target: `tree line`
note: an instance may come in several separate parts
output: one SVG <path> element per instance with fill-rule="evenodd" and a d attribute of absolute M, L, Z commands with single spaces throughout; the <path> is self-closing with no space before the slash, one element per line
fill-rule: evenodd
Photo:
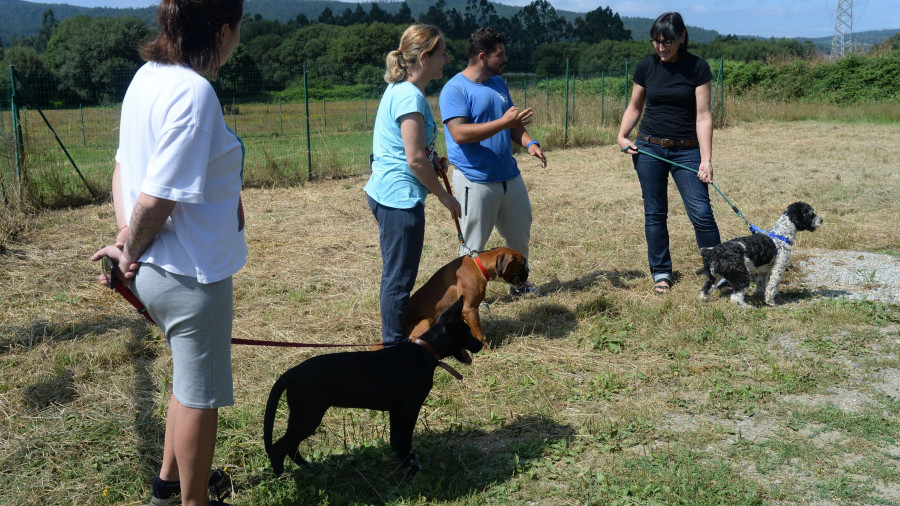
<path fill-rule="evenodd" d="M 624 60 L 636 62 L 650 53 L 649 38 L 634 41 L 617 13 L 601 6 L 570 23 L 560 16 L 547 0 L 536 0 L 509 17 L 500 17 L 488 0 L 468 0 L 464 12 L 447 8 L 443 0 L 439 0 L 415 20 L 405 2 L 396 13 L 388 13 L 374 3 L 367 12 L 359 4 L 337 15 L 327 8 L 313 21 L 302 14 L 284 23 L 246 14 L 243 21 L 241 41 L 215 85 L 230 96 L 262 101 L 276 92 L 288 99 L 303 97 L 296 95 L 305 63 L 309 81 L 319 93 L 336 92 L 374 95 L 381 91 L 385 55 L 397 46 L 402 31 L 414 21 L 437 25 L 444 31 L 452 61 L 448 74 L 465 65 L 467 36 L 478 26 L 493 26 L 507 33 L 508 72 L 533 75 L 536 79 L 560 76 L 568 59 L 572 73 L 582 77 L 622 71 Z M 136 17 L 94 18 L 80 15 L 58 23 L 50 9 L 44 14 L 41 31 L 33 37 L 19 39 L 14 47 L 0 49 L 4 69 L 13 64 L 43 106 L 115 104 L 120 101 L 134 72 L 142 63 L 136 47 L 154 36 L 157 28 Z M 763 63 L 770 59 L 806 59 L 816 54 L 813 42 L 782 38 L 763 40 L 721 35 L 709 43 L 692 44 L 692 51 L 708 59 Z M 0 76 L 0 94 L 9 97 L 9 75 Z"/>

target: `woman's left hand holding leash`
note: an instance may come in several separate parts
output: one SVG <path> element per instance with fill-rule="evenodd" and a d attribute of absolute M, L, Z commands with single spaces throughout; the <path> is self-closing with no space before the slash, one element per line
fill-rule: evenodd
<path fill-rule="evenodd" d="M 111 263 L 114 268 L 111 274 L 127 286 L 131 284 L 141 264 L 133 261 L 124 254 L 123 250 L 115 245 L 107 245 L 100 249 L 92 255 L 91 261 L 100 261 L 105 257 L 109 257 Z M 99 279 L 100 283 L 106 286 L 112 287 L 106 274 L 100 274 Z"/>

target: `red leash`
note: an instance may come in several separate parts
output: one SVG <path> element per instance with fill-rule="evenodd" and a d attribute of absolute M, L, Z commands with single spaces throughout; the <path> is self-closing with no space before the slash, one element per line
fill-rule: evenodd
<path fill-rule="evenodd" d="M 462 246 L 470 251 L 470 255 L 486 279 L 490 280 L 491 279 L 478 256 L 478 252 L 468 247 L 465 242 L 463 236 L 458 218 L 454 217 L 455 224 L 458 232 L 458 238 Z M 447 161 L 447 157 L 441 157 L 439 161 L 439 168 L 435 170 L 440 173 L 443 179 L 447 191 L 452 197 L 453 193 L 446 173 Z"/>
<path fill-rule="evenodd" d="M 117 282 L 112 269 L 118 269 L 113 267 L 108 257 L 104 257 L 102 261 L 102 266 L 108 281 L 109 287 L 117 292 L 136 309 L 138 313 L 145 317 L 151 324 L 156 325 L 155 321 L 151 317 L 143 304 L 134 294 L 130 289 L 120 282 Z M 321 348 L 370 346 L 361 344 L 317 344 L 286 342 L 259 340 L 236 338 L 231 338 L 231 344 L 282 347 L 298 347 Z"/>

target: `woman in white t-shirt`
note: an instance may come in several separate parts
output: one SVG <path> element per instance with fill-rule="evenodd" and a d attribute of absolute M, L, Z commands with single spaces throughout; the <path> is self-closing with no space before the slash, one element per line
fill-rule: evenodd
<path fill-rule="evenodd" d="M 406 29 L 400 40 L 400 48 L 387 54 L 385 80 L 389 83 L 379 105 L 374 124 L 372 174 L 364 188 L 369 206 L 378 224 L 383 266 L 380 288 L 380 302 L 383 345 L 388 346 L 408 340 L 402 329 L 410 294 L 414 285 L 424 241 L 424 200 L 429 192 L 434 193 L 455 219 L 461 215 L 461 207 L 457 200 L 442 187 L 435 173 L 438 161 L 433 149 L 437 131 L 424 91 L 429 81 L 442 78 L 442 68 L 449 60 L 444 39 L 436 26 L 416 24 Z"/>
<path fill-rule="evenodd" d="M 163 459 L 159 477 L 154 480 L 152 504 L 167 504 L 172 496 L 181 493 L 183 504 L 206 504 L 208 485 L 222 477 L 220 472 L 210 474 L 216 438 L 218 408 L 234 404 L 230 349 L 233 312 L 232 275 L 244 265 L 247 253 L 240 196 L 243 166 L 243 142 L 226 126 L 218 98 L 206 76 L 214 78 L 239 42 L 244 0 L 162 0 L 157 12 L 159 35 L 140 49 L 146 64 L 139 69 L 128 88 L 122 105 L 119 144 L 111 189 L 119 233 L 115 245 L 105 246 L 91 257 L 95 261 L 108 257 L 115 267 L 117 281 L 129 286 L 164 333 L 173 358 L 172 395 L 168 403 Z M 104 285 L 113 281 L 101 276 Z"/>

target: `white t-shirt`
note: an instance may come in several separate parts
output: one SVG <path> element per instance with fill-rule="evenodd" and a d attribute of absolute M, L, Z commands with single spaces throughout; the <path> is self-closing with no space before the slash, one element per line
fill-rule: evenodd
<path fill-rule="evenodd" d="M 177 202 L 171 214 L 157 236 L 137 261 L 155 264 L 172 273 L 194 277 L 201 283 L 212 283 L 230 277 L 246 263 L 247 250 L 243 228 L 243 210 L 240 205 L 243 165 L 243 143 L 225 124 L 219 102 L 211 85 L 206 79 L 187 67 L 148 62 L 139 69 L 128 88 L 122 105 L 118 148 L 115 159 L 119 164 L 123 206 L 128 221 L 140 193 Z"/>

